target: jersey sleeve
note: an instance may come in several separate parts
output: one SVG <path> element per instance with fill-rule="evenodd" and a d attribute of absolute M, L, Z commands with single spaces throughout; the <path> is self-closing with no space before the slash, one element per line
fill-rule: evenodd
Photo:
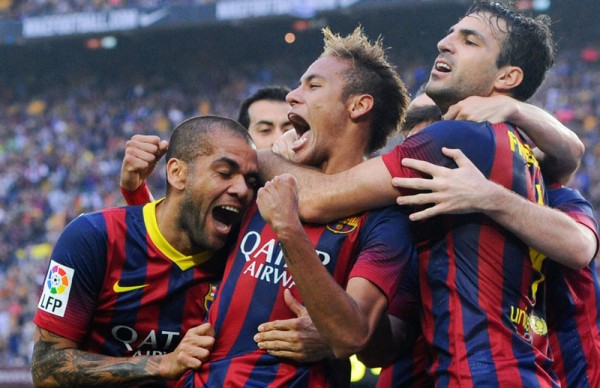
<path fill-rule="evenodd" d="M 121 187 L 121 192 L 125 200 L 128 205 L 144 205 L 152 201 L 152 197 L 148 187 L 145 180 L 144 180 L 142 184 L 134 191 L 130 191 Z"/>
<path fill-rule="evenodd" d="M 93 314 L 97 298 L 102 286 L 106 269 L 106 260 L 107 250 L 106 235 L 98 223 L 104 222 L 101 213 L 95 213 L 91 215 L 82 215 L 72 221 L 65 229 L 59 238 L 53 250 L 47 274 L 43 286 L 34 321 L 36 325 L 46 330 L 79 343 L 87 333 L 88 326 Z"/>
<path fill-rule="evenodd" d="M 598 224 L 594 217 L 592 205 L 576 190 L 564 186 L 548 190 L 548 194 L 549 206 L 565 213 L 578 223 L 587 227 L 592 230 L 596 238 L 596 251 L 594 255 L 595 258 L 598 253 L 600 242 L 598 231 Z"/>
<path fill-rule="evenodd" d="M 407 214 L 398 207 L 389 207 L 374 211 L 368 214 L 364 224 L 361 228 L 360 239 L 360 252 L 350 274 L 350 278 L 355 277 L 362 277 L 374 284 L 386 295 L 388 302 L 392 300 L 401 277 L 416 259 L 416 250 L 410 221 Z"/>
<path fill-rule="evenodd" d="M 435 164 L 451 168 L 457 167 L 453 160 L 442 154 L 442 147 L 453 148 L 459 148 L 487 177 L 490 173 L 493 161 L 493 152 L 489 151 L 495 149 L 495 142 L 494 131 L 488 122 L 477 123 L 468 121 L 449 120 L 432 124 L 416 134 L 411 136 L 387 154 L 381 156 L 392 177 L 428 177 L 423 174 L 412 169 L 402 166 L 401 162 L 403 158 L 410 158 L 423 160 Z M 400 189 L 402 194 L 406 195 L 412 192 L 407 189 Z"/>

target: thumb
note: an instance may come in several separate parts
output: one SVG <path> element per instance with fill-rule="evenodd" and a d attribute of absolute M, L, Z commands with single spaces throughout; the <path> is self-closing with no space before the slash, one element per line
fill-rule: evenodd
<path fill-rule="evenodd" d="M 289 290 L 290 289 L 285 289 L 284 292 L 284 299 L 287 305 L 290 309 L 297 317 L 300 317 L 308 314 L 305 307 L 295 298 L 294 297 Z"/>

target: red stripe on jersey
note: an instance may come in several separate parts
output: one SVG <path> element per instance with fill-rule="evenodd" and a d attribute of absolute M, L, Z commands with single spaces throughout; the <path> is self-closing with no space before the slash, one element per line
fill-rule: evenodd
<path fill-rule="evenodd" d="M 97 316 L 95 320 L 102 325 L 108 325 L 112 319 L 112 315 L 107 315 L 115 311 L 114 306 L 116 305 L 118 294 L 112 291 L 113 286 L 121 277 L 123 267 L 126 260 L 126 239 L 122 237 L 127 236 L 127 227 L 126 220 L 127 208 L 119 208 L 103 213 L 106 225 L 107 235 L 107 261 L 104 285 L 109 289 L 102 290 L 98 302 L 98 306 L 96 310 L 101 310 L 108 313 L 101 316 Z M 91 334 L 92 338 L 91 343 L 99 344 L 98 348 L 88 349 L 97 352 L 99 352 L 106 339 L 99 331 L 93 330 Z M 110 267 L 111 271 L 107 271 Z"/>

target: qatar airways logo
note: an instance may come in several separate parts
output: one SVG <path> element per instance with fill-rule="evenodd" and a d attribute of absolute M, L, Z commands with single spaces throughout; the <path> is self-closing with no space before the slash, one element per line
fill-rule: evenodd
<path fill-rule="evenodd" d="M 263 241 L 260 234 L 251 230 L 243 238 L 240 245 L 240 251 L 248 264 L 243 271 L 243 275 L 250 276 L 260 280 L 275 284 L 279 284 L 287 288 L 291 288 L 295 284 L 287 270 L 287 266 L 284 259 L 282 250 L 277 240 L 271 239 Z M 328 253 L 316 250 L 316 252 L 320 259 L 323 265 L 328 265 L 331 259 Z"/>
<path fill-rule="evenodd" d="M 131 356 L 152 355 L 157 355 L 166 354 L 176 347 L 180 340 L 181 335 L 178 331 L 155 330 L 145 333 L 141 333 L 131 327 L 123 325 L 119 325 L 112 328 L 111 333 L 115 340 L 122 343 L 128 352 L 134 352 Z"/>

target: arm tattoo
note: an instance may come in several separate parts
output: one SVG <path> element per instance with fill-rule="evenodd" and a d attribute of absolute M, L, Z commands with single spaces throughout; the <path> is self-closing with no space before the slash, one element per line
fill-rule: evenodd
<path fill-rule="evenodd" d="M 157 381 L 161 378 L 149 372 L 158 370 L 160 356 L 122 357 L 111 357 L 61 346 L 59 341 L 60 337 L 37 328 L 41 338 L 35 343 L 32 360 L 32 377 L 36 385 L 40 384 L 64 387 L 73 386 L 105 386 L 109 384 L 113 386 L 138 384 L 144 382 Z"/>

